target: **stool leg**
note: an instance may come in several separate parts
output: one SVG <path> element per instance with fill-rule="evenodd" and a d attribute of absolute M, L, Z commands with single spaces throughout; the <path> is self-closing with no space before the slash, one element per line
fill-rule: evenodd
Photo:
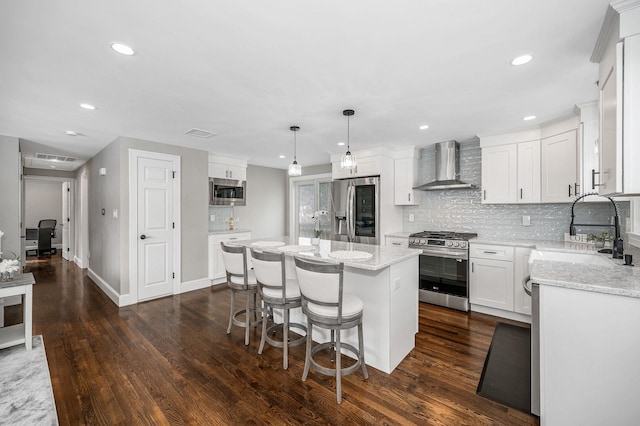
<path fill-rule="evenodd" d="M 336 332 L 336 350 L 335 355 L 336 381 L 337 403 L 340 404 L 341 402 L 341 374 L 342 376 L 341 367 L 341 352 L 340 331 L 339 328 Z"/>
<path fill-rule="evenodd" d="M 333 330 L 331 330 L 331 339 L 330 356 L 330 360 L 331 362 L 335 362 L 336 358 L 336 354 L 335 341 L 336 343 L 335 336 L 335 331 Z"/>
<path fill-rule="evenodd" d="M 234 310 L 235 298 L 235 292 L 236 291 L 232 290 L 231 291 L 230 311 L 230 312 L 228 328 L 227 329 L 227 334 L 230 334 L 233 321 Z"/>
<path fill-rule="evenodd" d="M 306 350 L 304 370 L 303 372 L 302 381 L 305 381 L 309 372 L 310 365 L 310 361 L 312 345 L 312 326 L 311 321 L 307 318 L 307 325 Z"/>
<path fill-rule="evenodd" d="M 245 345 L 249 345 L 249 337 L 250 325 L 251 321 L 250 320 L 250 296 L 251 295 L 247 294 L 246 301 L 245 323 Z M 255 310 L 254 311 L 254 315 L 257 321 L 257 314 Z M 254 294 L 254 307 L 255 305 L 255 292 Z"/>
<path fill-rule="evenodd" d="M 268 318 L 268 309 L 269 308 L 265 307 L 262 312 L 262 333 L 260 345 L 259 349 L 258 354 L 262 354 L 263 352 L 264 347 L 266 339 L 266 335 Z"/>
<path fill-rule="evenodd" d="M 359 362 L 361 363 L 363 375 L 365 379 L 368 379 L 368 375 L 364 358 L 364 353 L 363 330 L 363 326 L 361 322 L 358 326 L 359 351 Z"/>
<path fill-rule="evenodd" d="M 253 303 L 255 309 L 257 306 L 257 293 L 254 293 L 253 296 Z M 254 310 L 254 321 L 257 321 L 257 312 L 258 311 Z M 248 316 L 247 317 L 248 319 Z"/>
<path fill-rule="evenodd" d="M 288 345 L 289 313 L 289 309 L 284 309 L 284 313 L 283 334 L 283 369 L 287 370 L 288 366 Z"/>

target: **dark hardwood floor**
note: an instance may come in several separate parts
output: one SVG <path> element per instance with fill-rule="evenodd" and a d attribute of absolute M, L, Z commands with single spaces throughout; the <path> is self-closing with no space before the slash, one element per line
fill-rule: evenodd
<path fill-rule="evenodd" d="M 225 286 L 204 289 L 118 309 L 81 270 L 58 256 L 27 262 L 37 281 L 34 287 L 34 334 L 43 334 L 59 420 L 62 425 L 97 424 L 333 424 L 536 425 L 539 419 L 475 395 L 476 387 L 498 318 L 475 313 L 467 314 L 425 304 L 420 304 L 420 332 L 416 338 L 416 347 L 391 375 L 369 368 L 369 380 L 364 380 L 360 372 L 343 378 L 343 404 L 335 402 L 335 379 L 311 372 L 306 382 L 301 381 L 305 346 L 291 348 L 289 370 L 282 370 L 282 350 L 267 346 L 263 354 L 258 356 L 259 330 L 252 331 L 250 346 L 243 345 L 244 331 L 237 327 L 227 336 L 229 292 Z M 21 307 L 6 308 L 7 323 L 20 320 Z"/>

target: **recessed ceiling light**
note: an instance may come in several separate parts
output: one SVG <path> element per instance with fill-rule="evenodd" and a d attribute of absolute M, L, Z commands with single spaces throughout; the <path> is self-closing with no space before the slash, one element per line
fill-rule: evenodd
<path fill-rule="evenodd" d="M 81 103 L 80 106 L 81 108 L 89 110 L 94 110 L 97 108 L 93 105 L 85 103 Z"/>
<path fill-rule="evenodd" d="M 119 53 L 124 55 L 131 56 L 135 54 L 134 50 L 131 47 L 121 43 L 116 43 L 111 44 L 112 49 Z"/>
<path fill-rule="evenodd" d="M 536 119 L 536 116 L 534 115 L 528 115 L 530 116 L 526 116 L 521 119 L 524 121 L 528 121 Z"/>
<path fill-rule="evenodd" d="M 284 155 L 279 155 L 279 158 L 282 159 L 286 158 L 286 156 Z"/>
<path fill-rule="evenodd" d="M 523 65 L 529 62 L 533 59 L 533 56 L 529 54 L 525 54 L 517 57 L 511 61 L 511 64 L 515 66 Z"/>
<path fill-rule="evenodd" d="M 340 146 L 344 146 L 345 144 L 345 142 L 338 142 L 337 145 Z"/>
<path fill-rule="evenodd" d="M 425 130 L 429 128 L 429 125 L 423 124 L 425 125 L 420 125 L 419 128 L 419 130 Z"/>
<path fill-rule="evenodd" d="M 78 132 L 71 130 L 67 130 L 66 133 L 67 135 L 74 136 L 78 136 Z"/>

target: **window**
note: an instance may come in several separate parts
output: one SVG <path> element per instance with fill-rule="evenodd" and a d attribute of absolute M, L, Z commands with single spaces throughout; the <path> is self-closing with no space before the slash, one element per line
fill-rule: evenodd
<path fill-rule="evenodd" d="M 321 210 L 331 211 L 331 188 L 332 184 L 330 175 L 315 175 L 313 176 L 304 176 L 291 179 L 290 194 L 290 199 L 291 203 L 290 210 L 290 235 L 297 238 L 302 237 L 310 238 L 315 237 L 314 227 L 315 223 L 313 217 L 315 212 Z M 331 215 L 319 216 L 320 238 L 329 239 L 331 235 Z"/>

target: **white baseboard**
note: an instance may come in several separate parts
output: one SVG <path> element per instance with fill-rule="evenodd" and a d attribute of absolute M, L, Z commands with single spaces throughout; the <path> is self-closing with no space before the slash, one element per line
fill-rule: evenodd
<path fill-rule="evenodd" d="M 526 323 L 531 324 L 531 316 L 514 312 L 473 304 L 470 304 L 470 311 L 477 312 L 494 316 L 509 319 Z"/>
<path fill-rule="evenodd" d="M 104 280 L 100 277 L 90 268 L 88 270 L 88 275 L 105 294 L 117 305 L 120 306 L 119 301 L 121 296 Z"/>
<path fill-rule="evenodd" d="M 198 279 L 181 283 L 180 289 L 180 293 L 182 293 L 200 289 L 207 288 L 211 286 L 211 280 L 205 277 L 205 278 Z"/>
<path fill-rule="evenodd" d="M 83 264 L 82 259 L 76 256 L 74 256 L 73 259 L 74 263 L 80 268 L 82 269 L 86 269 L 87 267 L 84 265 Z"/>

